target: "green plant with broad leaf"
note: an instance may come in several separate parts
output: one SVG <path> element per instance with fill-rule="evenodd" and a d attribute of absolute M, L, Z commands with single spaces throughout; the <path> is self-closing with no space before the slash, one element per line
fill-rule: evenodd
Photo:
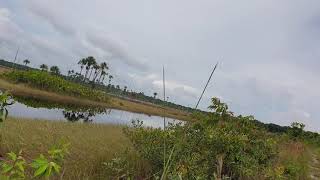
<path fill-rule="evenodd" d="M 0 179 L 25 179 L 25 170 L 26 162 L 22 155 L 22 151 L 21 151 L 17 154 L 13 152 L 7 153 L 7 159 L 2 161 L 0 161 L 1 166 L 1 170 Z"/>
<path fill-rule="evenodd" d="M 42 154 L 40 154 L 40 156 L 32 162 L 31 166 L 35 169 L 34 176 L 35 177 L 44 177 L 47 179 L 54 174 L 59 174 L 60 172 L 61 166 L 57 163 L 47 158 Z"/>
<path fill-rule="evenodd" d="M 7 157 L 0 160 L 0 180 L 23 179 L 30 179 L 30 173 L 25 173 L 26 169 L 31 170 L 33 170 L 33 178 L 40 178 L 49 179 L 55 175 L 60 174 L 63 166 L 65 155 L 69 153 L 68 148 L 69 150 L 69 144 L 62 144 L 62 143 L 57 146 L 55 146 L 47 152 L 47 155 L 40 154 L 38 158 L 34 159 L 28 158 L 31 162 L 27 162 L 23 156 L 21 151 L 17 154 L 13 152 L 7 153 Z"/>
<path fill-rule="evenodd" d="M 47 179 L 56 174 L 59 174 L 62 167 L 60 166 L 64 163 L 63 162 L 65 155 L 69 153 L 68 148 L 69 150 L 69 144 L 59 144 L 58 146 L 54 147 L 50 150 L 48 152 L 48 156 L 46 157 L 42 154 L 31 163 L 31 167 L 35 170 L 34 175 L 34 177 L 43 177 Z"/>

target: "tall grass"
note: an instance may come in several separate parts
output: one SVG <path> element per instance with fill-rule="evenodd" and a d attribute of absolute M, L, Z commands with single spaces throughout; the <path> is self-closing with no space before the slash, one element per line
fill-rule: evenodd
<path fill-rule="evenodd" d="M 23 149 L 23 153 L 26 157 L 33 158 L 45 152 L 53 146 L 61 141 L 61 140 L 70 143 L 70 154 L 66 157 L 65 162 L 66 171 L 63 179 L 99 179 L 103 177 L 105 173 L 105 169 L 103 167 L 103 163 L 111 160 L 116 152 L 122 151 L 130 146 L 128 139 L 123 135 L 121 126 L 112 125 L 71 123 L 63 122 L 56 122 L 41 120 L 22 120 L 14 118 L 10 118 L 3 124 L 2 133 L 2 140 L 0 146 L 0 156 L 10 151 L 17 152 Z"/>

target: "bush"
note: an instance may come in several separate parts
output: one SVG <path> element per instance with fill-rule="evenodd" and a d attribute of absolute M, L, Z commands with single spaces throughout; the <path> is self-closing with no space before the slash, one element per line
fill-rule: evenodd
<path fill-rule="evenodd" d="M 151 174 L 155 174 L 159 172 L 166 173 L 169 178 L 195 179 L 240 178 L 266 178 L 269 176 L 267 172 L 270 167 L 277 154 L 277 142 L 271 133 L 268 133 L 266 130 L 255 125 L 252 116 L 246 117 L 240 116 L 236 117 L 231 112 L 227 111 L 227 106 L 219 101 L 214 100 L 215 106 L 210 106 L 215 110 L 219 110 L 209 115 L 195 115 L 199 120 L 194 123 L 170 125 L 164 130 L 159 129 L 143 128 L 141 121 L 135 121 L 132 128 L 128 127 L 124 129 L 125 133 L 132 142 L 136 150 L 145 161 L 149 162 L 152 170 Z M 168 167 L 168 172 L 163 172 L 164 164 Z M 171 157 L 169 152 L 173 152 Z"/>
<path fill-rule="evenodd" d="M 68 81 L 57 75 L 53 75 L 47 72 L 43 71 L 29 70 L 31 71 L 11 71 L 4 74 L 3 75 L 4 78 L 8 80 L 12 81 L 16 83 L 24 83 L 29 85 L 33 87 L 58 93 L 74 96 L 80 97 L 84 97 L 89 99 L 101 101 L 107 101 L 109 98 L 104 92 L 91 89 L 82 85 Z"/>

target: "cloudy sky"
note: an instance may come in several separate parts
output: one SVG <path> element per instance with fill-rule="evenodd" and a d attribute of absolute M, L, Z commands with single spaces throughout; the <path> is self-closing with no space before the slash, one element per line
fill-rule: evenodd
<path fill-rule="evenodd" d="M 304 122 L 309 130 L 320 131 L 320 116 L 318 112 L 320 105 L 320 0 L 261 0 L 257 1 L 247 0 L 238 1 L 216 0 L 116 0 L 92 0 L 88 1 L 66 0 L 0 0 L 0 58 L 12 60 L 16 50 L 20 45 L 19 62 L 27 58 L 31 60 L 32 66 L 37 67 L 41 64 L 58 65 L 65 72 L 69 69 L 79 70 L 76 64 L 80 58 L 91 55 L 100 61 L 107 61 L 111 67 L 111 72 L 115 77 L 115 84 L 126 85 L 131 89 L 144 92 L 150 95 L 154 92 L 161 92 L 162 80 L 161 76 L 162 66 L 166 68 L 168 99 L 188 106 L 194 106 L 207 78 L 216 62 L 221 62 L 201 104 L 201 109 L 206 109 L 212 96 L 220 97 L 230 105 L 231 110 L 238 114 L 251 115 L 264 122 L 270 122 L 282 125 L 288 125 L 293 121 Z"/>

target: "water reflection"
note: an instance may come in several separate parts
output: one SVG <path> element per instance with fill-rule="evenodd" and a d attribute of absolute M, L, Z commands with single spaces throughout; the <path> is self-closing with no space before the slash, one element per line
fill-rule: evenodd
<path fill-rule="evenodd" d="M 143 121 L 144 126 L 151 127 L 159 128 L 163 127 L 163 118 L 158 116 L 151 116 L 143 114 L 113 109 L 108 109 L 100 107 L 96 107 L 92 106 L 90 107 L 68 104 L 54 103 L 37 99 L 32 98 L 20 97 L 15 97 L 16 103 L 9 107 L 9 115 L 15 117 L 29 118 L 36 119 L 56 120 L 60 120 L 72 122 L 102 123 L 122 125 L 132 125 L 132 119 L 138 119 Z M 167 123 L 178 123 L 182 121 L 169 118 L 167 118 Z"/>
<path fill-rule="evenodd" d="M 88 109 L 85 111 L 67 110 L 63 110 L 62 112 L 64 116 L 65 119 L 71 122 L 74 122 L 81 121 L 86 123 L 91 122 L 95 119 L 92 119 L 98 114 L 106 114 L 104 115 L 110 114 L 111 110 L 97 108 L 95 109 Z"/>

